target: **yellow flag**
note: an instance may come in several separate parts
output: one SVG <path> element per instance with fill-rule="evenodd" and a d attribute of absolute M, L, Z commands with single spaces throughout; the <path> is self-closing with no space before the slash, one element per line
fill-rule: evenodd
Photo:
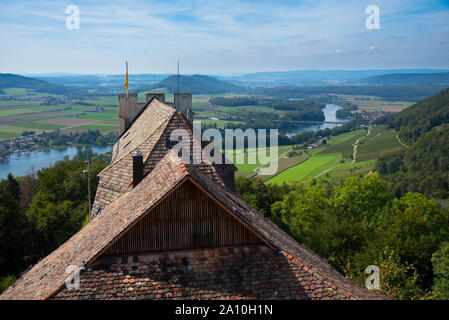
<path fill-rule="evenodd" d="M 126 61 L 126 70 L 125 83 L 124 88 L 125 86 L 127 93 L 128 91 L 128 65 Z"/>

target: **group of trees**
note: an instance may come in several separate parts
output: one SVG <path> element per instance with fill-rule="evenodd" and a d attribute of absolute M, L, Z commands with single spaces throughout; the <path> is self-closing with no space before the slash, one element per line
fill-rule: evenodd
<path fill-rule="evenodd" d="M 440 199 L 449 199 L 449 88 L 439 93 L 419 103 L 408 108 L 400 113 L 379 119 L 379 122 L 384 123 L 388 126 L 396 129 L 401 140 L 405 142 L 409 147 L 397 153 L 388 155 L 380 159 L 375 166 L 378 171 L 389 183 L 391 189 L 397 197 L 411 191 L 416 191 Z"/>
<path fill-rule="evenodd" d="M 0 292 L 7 288 L 25 269 L 50 253 L 79 230 L 86 221 L 88 213 L 87 185 L 88 181 L 87 168 L 85 161 L 86 153 L 92 151 L 84 151 L 71 160 L 66 159 L 58 162 L 53 166 L 42 169 L 25 177 L 15 178 L 10 174 L 7 178 L 0 181 L 0 250 Z M 108 163 L 104 156 L 94 157 L 90 164 L 91 203 L 94 197 L 98 183 L 97 175 Z"/>
<path fill-rule="evenodd" d="M 234 97 L 232 98 L 217 97 L 210 99 L 210 104 L 227 107 L 244 106 L 258 106 L 270 108 L 279 111 L 283 111 L 282 113 L 264 112 L 246 112 L 242 111 L 238 112 L 233 112 L 229 119 L 234 118 L 237 120 L 244 120 L 242 121 L 269 119 L 278 121 L 274 125 L 281 130 L 288 124 L 288 121 L 324 121 L 325 118 L 322 109 L 326 105 L 307 100 L 272 99 L 264 99 L 256 97 Z M 284 121 L 284 125 L 278 123 Z"/>
<path fill-rule="evenodd" d="M 396 196 L 400 196 L 410 191 L 418 191 L 430 197 L 434 197 L 438 199 L 449 199 L 449 123 L 435 128 L 430 132 L 424 135 L 415 143 L 401 152 L 396 153 L 382 158 L 377 162 L 376 167 L 377 171 L 390 183 L 390 187 Z"/>
<path fill-rule="evenodd" d="M 271 213 L 271 219 L 299 242 L 309 247 L 347 277 L 364 286 L 366 276 L 365 269 L 370 265 L 377 265 L 380 269 L 382 291 L 390 294 L 399 299 L 449 298 L 449 225 L 448 212 L 441 209 L 436 202 L 418 193 L 408 193 L 397 199 L 387 190 L 387 183 L 374 173 L 364 178 L 354 177 L 348 178 L 340 184 L 330 184 L 326 182 L 299 183 L 290 187 L 280 187 L 264 184 L 256 179 L 249 182 L 243 178 L 237 179 L 236 190 L 252 205 L 259 210 Z"/>
<path fill-rule="evenodd" d="M 263 95 L 281 98 L 307 98 L 313 95 L 343 94 L 354 95 L 374 96 L 393 101 L 419 101 L 437 93 L 446 87 L 439 85 L 381 85 L 371 86 L 349 85 L 343 86 L 282 86 L 267 88 L 255 88 L 248 93 L 255 95 Z"/>
<path fill-rule="evenodd" d="M 89 130 L 86 132 L 78 132 L 67 134 L 63 134 L 58 130 L 40 134 L 36 139 L 39 145 L 46 147 L 51 146 L 67 146 L 71 145 L 92 146 L 100 146 L 104 145 L 113 144 L 117 138 L 117 132 L 112 131 L 106 134 L 102 134 L 99 130 Z"/>

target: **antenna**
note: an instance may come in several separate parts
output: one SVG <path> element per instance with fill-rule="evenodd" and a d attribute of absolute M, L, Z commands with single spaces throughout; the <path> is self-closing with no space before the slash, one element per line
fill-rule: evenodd
<path fill-rule="evenodd" d="M 89 153 L 89 149 L 86 148 L 87 154 L 87 159 L 86 163 L 87 167 L 87 171 L 88 189 L 88 198 L 89 216 L 90 214 L 92 209 L 91 208 L 91 203 L 90 180 L 90 166 Z"/>
<path fill-rule="evenodd" d="M 179 93 L 180 92 L 179 89 L 179 59 L 178 61 L 178 68 L 177 72 L 178 70 L 177 75 L 177 92 Z"/>

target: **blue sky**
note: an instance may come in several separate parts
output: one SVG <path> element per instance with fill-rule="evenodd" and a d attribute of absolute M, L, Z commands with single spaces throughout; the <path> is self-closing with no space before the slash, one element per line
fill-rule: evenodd
<path fill-rule="evenodd" d="M 277 1 L 236 0 L 148 1 L 19 1 L 0 0 L 2 9 L 0 13 L 0 30 L 2 42 L 0 53 L 0 71 L 25 74 L 62 72 L 73 73 L 123 73 L 124 62 L 128 60 L 130 73 L 171 73 L 176 71 L 177 60 L 181 60 L 181 73 L 215 74 L 307 69 L 449 68 L 449 0 L 412 0 L 296 1 L 285 0 Z M 366 15 L 365 8 L 369 5 L 377 5 L 380 10 L 380 30 L 368 30 L 365 26 Z M 68 5 L 77 5 L 80 10 L 80 30 L 68 30 L 65 25 L 66 15 L 65 10 Z"/>

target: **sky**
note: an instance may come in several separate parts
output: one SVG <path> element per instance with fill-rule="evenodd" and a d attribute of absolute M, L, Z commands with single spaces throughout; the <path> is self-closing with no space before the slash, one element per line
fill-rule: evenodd
<path fill-rule="evenodd" d="M 129 61 L 129 73 L 175 73 L 179 59 L 182 73 L 221 74 L 238 74 L 262 71 L 362 69 L 433 68 L 449 69 L 449 0 L 355 0 L 347 1 L 291 0 L 263 1 L 248 0 L 128 1 L 103 0 L 95 1 L 39 1 L 1 0 L 0 31 L 2 45 L 0 52 L 0 73 L 36 74 L 47 73 L 119 74 L 124 72 L 125 61 Z M 379 8 L 379 29 L 368 29 L 365 22 L 370 15 L 365 9 L 372 4 Z M 66 13 L 67 7 L 75 5 L 79 10 L 79 29 L 66 27 L 66 20 L 73 21 L 73 11 Z"/>

